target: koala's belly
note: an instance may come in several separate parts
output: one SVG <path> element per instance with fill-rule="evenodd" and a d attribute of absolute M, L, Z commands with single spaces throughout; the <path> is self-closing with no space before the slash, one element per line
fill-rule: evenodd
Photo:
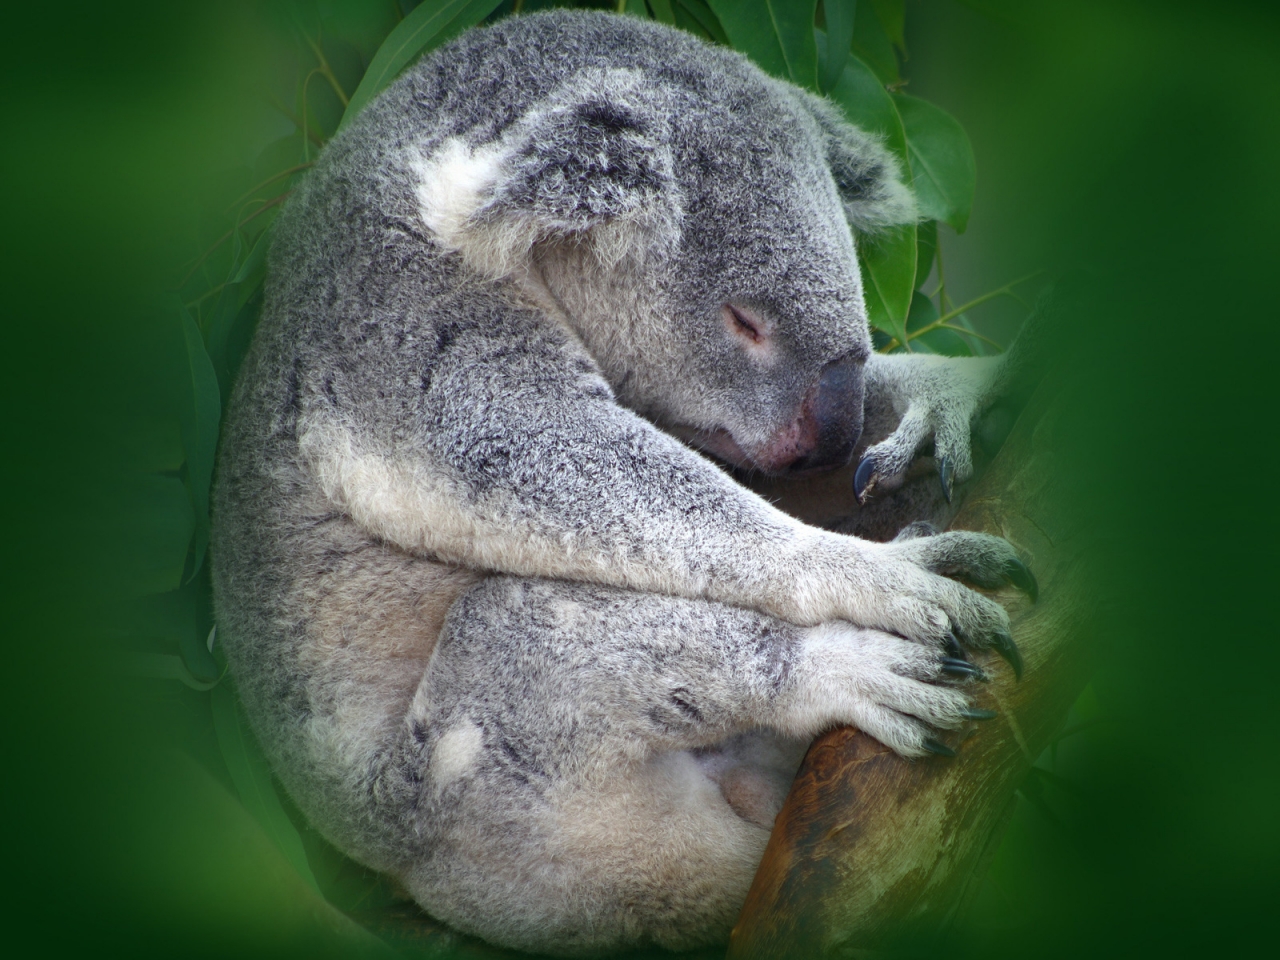
<path fill-rule="evenodd" d="M 402 720 L 438 640 L 448 612 L 458 597 L 484 577 L 482 573 L 426 558 L 411 556 L 371 539 L 355 550 L 344 551 L 327 572 L 300 584 L 298 599 L 307 611 L 308 641 L 300 652 L 300 662 L 304 675 L 328 678 L 342 686 L 357 684 L 368 688 L 359 699 L 396 721 Z M 324 700 L 322 691 L 312 690 L 313 697 Z"/>

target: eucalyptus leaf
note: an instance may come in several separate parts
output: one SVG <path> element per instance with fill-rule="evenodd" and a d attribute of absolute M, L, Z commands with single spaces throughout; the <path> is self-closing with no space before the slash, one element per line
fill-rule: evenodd
<path fill-rule="evenodd" d="M 729 40 L 718 18 L 704 0 L 674 0 L 677 10 L 678 19 L 682 11 L 698 24 L 712 40 L 720 44 L 729 45 Z"/>
<path fill-rule="evenodd" d="M 826 25 L 825 36 L 827 46 L 824 61 L 821 66 L 820 77 L 820 87 L 825 92 L 829 91 L 839 82 L 849 55 L 857 4 L 857 0 L 824 0 L 824 9 Z"/>
<path fill-rule="evenodd" d="M 299 834 L 287 815 L 274 788 L 267 763 L 251 734 L 246 730 L 240 715 L 233 682 L 225 677 L 210 693 L 215 732 L 222 755 L 242 803 L 311 888 L 319 893 L 319 887 L 311 869 Z"/>
<path fill-rule="evenodd" d="M 647 0 L 648 5 L 653 15 L 654 19 L 660 22 L 674 26 L 676 23 L 675 15 L 672 4 L 672 0 Z"/>
<path fill-rule="evenodd" d="M 849 56 L 839 82 L 829 92 L 828 96 L 842 108 L 846 119 L 863 130 L 883 136 L 885 144 L 904 162 L 904 166 L 909 166 L 906 132 L 894 101 L 877 76 L 866 63 L 856 56 Z"/>
<path fill-rule="evenodd" d="M 379 48 L 349 102 L 337 129 L 342 129 L 379 93 L 392 82 L 407 65 L 419 56 L 479 22 L 496 8 L 502 0 L 424 0 L 396 26 Z"/>
<path fill-rule="evenodd" d="M 916 268 L 917 239 L 915 224 L 888 229 L 874 238 L 858 237 L 858 243 L 865 298 L 870 324 L 892 334 L 902 344 L 906 344 L 906 321 L 913 294 Z"/>
<path fill-rule="evenodd" d="M 734 48 L 745 53 L 759 66 L 767 72 L 814 91 L 818 90 L 817 51 L 814 35 L 814 24 L 817 0 L 709 0 L 709 4 L 719 20 Z"/>
<path fill-rule="evenodd" d="M 869 0 L 888 39 L 900 50 L 905 50 L 905 0 Z"/>
<path fill-rule="evenodd" d="M 964 336 L 953 330 L 938 328 L 919 335 L 920 330 L 937 321 L 939 316 L 936 304 L 922 292 L 917 290 L 913 296 L 906 324 L 907 330 L 912 337 L 909 348 L 916 352 L 926 352 L 952 356 L 973 356 L 973 349 Z"/>
<path fill-rule="evenodd" d="M 871 66 L 883 84 L 895 84 L 901 81 L 897 57 L 892 43 L 872 5 L 868 2 L 860 5 L 855 18 L 851 51 Z"/>
<path fill-rule="evenodd" d="M 199 329 L 186 309 L 182 307 L 180 316 L 185 342 L 188 379 L 190 387 L 189 400 L 180 419 L 187 469 L 186 481 L 195 520 L 195 526 L 188 579 L 196 574 L 202 564 L 209 537 L 209 489 L 212 475 L 221 414 L 221 401 L 217 378 Z"/>
<path fill-rule="evenodd" d="M 950 114 L 928 101 L 903 94 L 895 94 L 893 98 L 906 131 L 912 170 L 914 174 L 913 186 L 923 217 L 949 223 L 959 234 L 965 230 L 972 209 L 976 180 L 976 169 L 971 144 L 962 126 Z"/>
<path fill-rule="evenodd" d="M 114 509 L 104 520 L 107 530 L 107 542 L 112 543 L 119 552 L 114 555 L 111 572 L 113 578 L 131 593 L 141 596 L 163 593 L 177 589 L 181 584 L 195 525 L 190 495 L 181 480 L 175 477 L 152 474 L 138 474 L 121 479 L 119 487 L 110 491 Z"/>
<path fill-rule="evenodd" d="M 917 289 L 923 286 L 931 272 L 937 249 L 937 223 L 933 220 L 924 220 L 917 225 L 917 266 L 915 284 Z"/>

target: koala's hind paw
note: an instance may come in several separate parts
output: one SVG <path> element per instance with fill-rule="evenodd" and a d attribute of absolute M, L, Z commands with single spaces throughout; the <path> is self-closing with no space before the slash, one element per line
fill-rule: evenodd
<path fill-rule="evenodd" d="M 963 691 L 945 681 L 954 675 L 946 666 L 948 658 L 940 657 L 937 651 L 880 631 L 859 629 L 845 623 L 830 623 L 811 629 L 805 644 L 806 657 L 788 724 L 807 734 L 837 723 L 852 724 L 903 756 L 920 757 L 930 753 L 953 757 L 956 753 L 936 737 L 939 730 L 955 730 L 968 721 L 985 721 L 997 716 L 993 711 L 972 707 Z"/>

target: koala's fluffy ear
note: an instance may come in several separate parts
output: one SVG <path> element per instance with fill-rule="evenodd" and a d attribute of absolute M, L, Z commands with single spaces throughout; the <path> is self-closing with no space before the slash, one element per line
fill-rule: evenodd
<path fill-rule="evenodd" d="M 828 162 L 849 223 L 858 233 L 873 234 L 889 227 L 916 222 L 919 216 L 914 196 L 905 183 L 899 161 L 879 138 L 845 122 L 837 109 L 827 102 L 814 99 L 809 105 L 823 131 Z"/>
<path fill-rule="evenodd" d="M 669 249 L 679 237 L 680 202 L 673 175 L 673 157 L 667 142 L 667 123 L 634 71 L 618 69 L 590 69 L 581 71 L 519 119 L 497 142 L 473 150 L 453 140 L 420 169 L 424 181 L 419 193 L 425 220 L 446 244 L 461 250 L 476 266 L 498 276 L 508 272 L 541 240 L 559 238 L 590 243 L 601 262 L 611 264 L 631 254 L 647 255 Z"/>

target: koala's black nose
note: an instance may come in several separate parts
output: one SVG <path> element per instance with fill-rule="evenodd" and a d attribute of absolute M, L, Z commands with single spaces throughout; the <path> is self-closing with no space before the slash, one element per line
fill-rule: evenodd
<path fill-rule="evenodd" d="M 842 359 L 826 365 L 807 402 L 807 412 L 816 427 L 817 441 L 811 451 L 792 465 L 791 470 L 813 470 L 843 466 L 849 462 L 862 432 L 865 399 L 864 360 Z"/>

